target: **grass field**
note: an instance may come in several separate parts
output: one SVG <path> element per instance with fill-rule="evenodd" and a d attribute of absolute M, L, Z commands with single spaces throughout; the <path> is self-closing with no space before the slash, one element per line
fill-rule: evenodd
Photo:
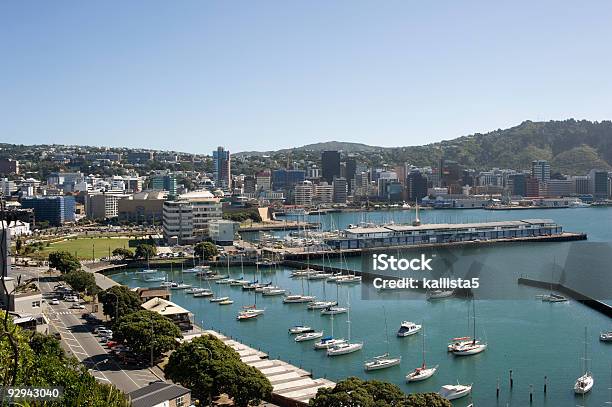
<path fill-rule="evenodd" d="M 74 240 L 69 240 L 50 244 L 50 246 L 37 253 L 37 257 L 47 257 L 49 252 L 58 251 L 67 251 L 77 255 L 79 259 L 92 259 L 92 254 L 95 254 L 95 258 L 105 257 L 109 255 L 109 247 L 111 253 L 116 248 L 129 248 L 128 242 L 129 238 L 81 238 Z"/>

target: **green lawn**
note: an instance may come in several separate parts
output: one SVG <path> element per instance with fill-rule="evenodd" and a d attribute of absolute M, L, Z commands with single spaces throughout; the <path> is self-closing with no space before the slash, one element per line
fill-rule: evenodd
<path fill-rule="evenodd" d="M 43 251 L 36 253 L 42 257 L 47 257 L 49 252 L 58 251 L 67 251 L 77 255 L 80 259 L 84 259 L 88 260 L 92 259 L 92 254 L 95 254 L 95 258 L 105 257 L 109 255 L 109 247 L 111 253 L 116 248 L 129 248 L 128 244 L 129 240 L 128 238 L 80 238 L 75 240 L 69 240 L 50 244 L 50 246 L 45 248 Z"/>

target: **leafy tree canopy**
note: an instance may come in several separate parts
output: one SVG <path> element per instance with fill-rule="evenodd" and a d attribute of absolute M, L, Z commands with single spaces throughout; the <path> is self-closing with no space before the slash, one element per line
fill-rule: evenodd
<path fill-rule="evenodd" d="M 217 246 L 210 242 L 200 242 L 194 247 L 195 255 L 200 258 L 204 260 L 210 260 L 215 257 L 218 253 Z"/>
<path fill-rule="evenodd" d="M 164 353 L 177 347 L 176 337 L 181 339 L 182 335 L 179 329 L 170 319 L 151 311 L 146 310 L 142 310 L 120 317 L 113 326 L 113 337 L 129 346 L 135 354 L 148 360 L 152 350 L 154 359 L 157 359 Z"/>
<path fill-rule="evenodd" d="M 141 310 L 141 300 L 137 293 L 122 285 L 118 285 L 110 288 L 99 293 L 98 297 L 103 306 L 103 310 L 104 314 L 110 317 L 114 320 L 128 314 Z"/>
<path fill-rule="evenodd" d="M 135 256 L 137 258 L 148 258 L 146 259 L 153 257 L 157 254 L 157 249 L 155 245 L 151 244 L 140 244 L 136 247 Z"/>
<path fill-rule="evenodd" d="M 77 257 L 71 253 L 66 251 L 56 251 L 49 253 L 48 259 L 49 266 L 58 270 L 63 273 L 67 273 L 73 271 L 79 270 L 82 267 Z"/>
<path fill-rule="evenodd" d="M 97 292 L 97 288 L 94 275 L 92 273 L 84 271 L 70 271 L 63 276 L 64 281 L 70 285 L 75 291 L 82 292 L 93 293 Z"/>
<path fill-rule="evenodd" d="M 196 338 L 188 343 L 181 344 L 171 355 L 165 369 L 166 376 L 172 380 L 192 390 L 192 394 L 201 400 L 209 400 L 218 395 L 224 393 L 232 397 L 236 405 L 243 406 L 254 404 L 269 397 L 272 388 L 267 378 L 256 369 L 243 363 L 237 353 L 218 339 L 210 335 Z"/>
<path fill-rule="evenodd" d="M 130 250 L 125 248 L 116 248 L 112 251 L 112 255 L 115 256 L 121 257 L 123 259 L 128 259 L 134 257 L 134 253 Z"/>

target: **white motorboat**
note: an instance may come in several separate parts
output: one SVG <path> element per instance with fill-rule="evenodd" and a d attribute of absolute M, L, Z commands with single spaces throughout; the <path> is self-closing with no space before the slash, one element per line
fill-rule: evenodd
<path fill-rule="evenodd" d="M 323 337 L 323 332 L 321 331 L 319 332 L 308 332 L 300 334 L 295 337 L 295 342 L 300 342 L 318 339 Z"/>
<path fill-rule="evenodd" d="M 226 297 L 214 297 L 209 299 L 209 301 L 213 303 L 217 302 L 217 303 L 229 300 L 229 297 L 225 296 Z"/>
<path fill-rule="evenodd" d="M 312 301 L 317 298 L 314 296 L 305 295 L 301 295 L 297 294 L 295 295 L 290 295 L 284 296 L 283 303 L 307 303 Z"/>
<path fill-rule="evenodd" d="M 288 332 L 291 334 L 299 334 L 313 331 L 313 330 L 310 326 L 302 325 L 296 325 L 290 328 L 289 328 Z"/>
<path fill-rule="evenodd" d="M 254 319 L 258 317 L 258 316 L 262 314 L 250 311 L 241 311 L 237 316 L 237 320 L 241 321 L 246 320 Z"/>
<path fill-rule="evenodd" d="M 472 389 L 472 385 L 464 385 L 458 384 L 456 385 L 445 385 L 440 388 L 439 394 L 443 397 L 449 400 L 453 400 L 461 398 L 466 396 L 470 393 Z"/>
<path fill-rule="evenodd" d="M 606 332 L 601 332 L 599 337 L 600 341 L 607 342 L 612 342 L 612 331 L 608 331 Z"/>
<path fill-rule="evenodd" d="M 404 337 L 413 335 L 417 333 L 421 330 L 422 327 L 423 326 L 409 321 L 403 321 L 400 326 L 399 330 L 397 332 L 397 336 L 400 337 Z"/>
<path fill-rule="evenodd" d="M 173 285 L 177 285 L 179 284 L 172 281 L 165 281 L 159 285 L 162 287 L 172 287 Z"/>
<path fill-rule="evenodd" d="M 319 309 L 323 309 L 337 305 L 337 301 L 312 301 L 307 304 L 307 309 L 314 310 Z"/>
<path fill-rule="evenodd" d="M 321 310 L 321 314 L 324 315 L 335 315 L 345 313 L 348 311 L 347 308 L 343 307 L 335 306 L 331 306 Z"/>
<path fill-rule="evenodd" d="M 330 336 L 323 338 L 318 342 L 314 344 L 314 348 L 318 350 L 321 349 L 328 349 L 340 344 L 346 343 L 345 339 L 338 338 L 334 338 Z"/>
<path fill-rule="evenodd" d="M 574 385 L 574 392 L 577 394 L 585 394 L 589 392 L 592 388 L 594 384 L 594 379 L 591 372 L 589 372 L 587 364 L 587 327 L 585 327 L 584 351 L 583 362 L 583 372 L 582 376 L 578 377 Z"/>
<path fill-rule="evenodd" d="M 422 362 L 421 366 L 416 368 L 405 376 L 408 383 L 426 380 L 435 374 L 438 368 L 438 365 L 431 367 L 427 367 L 426 363 L 425 352 L 425 338 L 426 336 L 423 328 L 422 341 Z"/>
<path fill-rule="evenodd" d="M 229 305 L 233 304 L 233 301 L 232 300 L 228 298 L 229 299 L 223 300 L 225 301 L 221 301 L 217 304 L 222 305 Z"/>
<path fill-rule="evenodd" d="M 378 370 L 387 368 L 401 364 L 401 357 L 390 357 L 388 353 L 385 354 L 375 357 L 369 360 L 364 363 L 364 369 L 367 371 Z"/>
<path fill-rule="evenodd" d="M 265 311 L 265 309 L 257 309 L 256 306 L 243 306 L 244 313 L 245 312 L 249 312 L 259 314 L 263 314 Z"/>
<path fill-rule="evenodd" d="M 147 268 L 148 269 L 139 270 L 141 271 L 136 271 L 135 274 L 140 275 L 154 274 L 158 272 L 159 271 L 155 269 L 151 269 Z"/>
<path fill-rule="evenodd" d="M 594 380 L 590 372 L 586 372 L 586 373 L 578 378 L 575 383 L 574 388 L 574 392 L 577 394 L 585 394 L 589 392 L 592 388 L 594 384 Z"/>
<path fill-rule="evenodd" d="M 454 295 L 454 291 L 450 290 L 433 290 L 427 293 L 427 300 L 432 300 L 448 298 L 453 296 Z"/>

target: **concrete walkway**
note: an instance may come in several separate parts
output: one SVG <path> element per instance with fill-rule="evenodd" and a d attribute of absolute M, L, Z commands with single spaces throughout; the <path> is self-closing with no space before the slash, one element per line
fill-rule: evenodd
<path fill-rule="evenodd" d="M 269 380 L 273 387 L 272 398 L 272 402 L 279 405 L 290 405 L 294 406 L 301 405 L 307 405 L 310 399 L 314 398 L 319 388 L 327 387 L 332 389 L 336 384 L 329 380 L 321 378 L 317 379 L 313 379 L 310 372 L 299 368 L 281 360 L 270 360 L 266 354 L 227 337 L 215 331 L 209 330 L 204 330 L 203 333 L 212 335 L 218 338 L 237 352 L 243 362 L 258 369 Z"/>

